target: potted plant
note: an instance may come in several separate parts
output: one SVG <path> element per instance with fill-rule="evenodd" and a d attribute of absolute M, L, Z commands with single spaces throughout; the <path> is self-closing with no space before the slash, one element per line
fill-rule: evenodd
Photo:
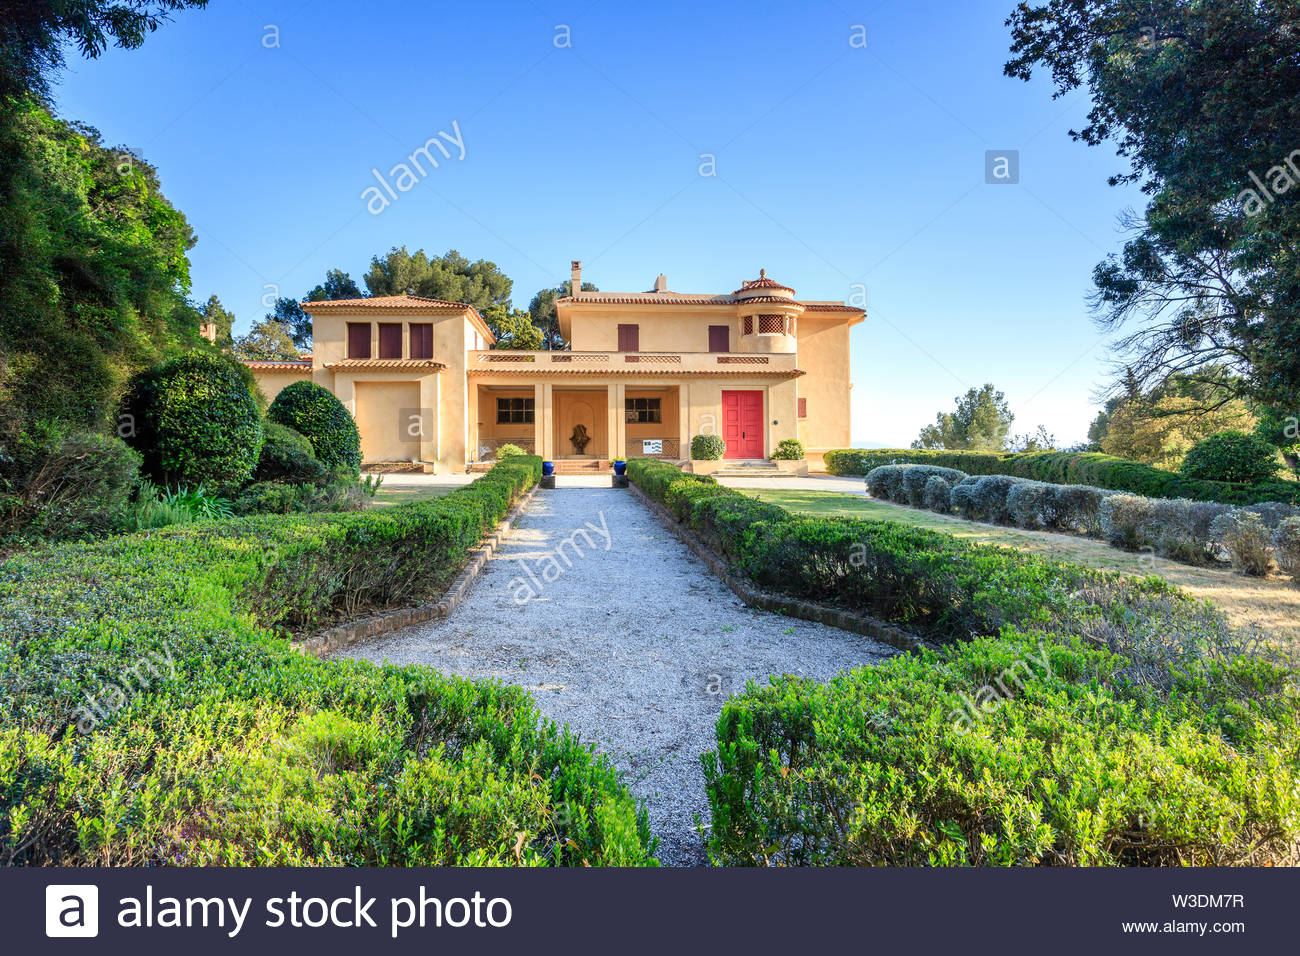
<path fill-rule="evenodd" d="M 542 461 L 542 471 L 543 477 L 548 477 L 554 474 L 554 461 Z"/>
<path fill-rule="evenodd" d="M 613 459 L 612 463 L 615 474 L 622 477 L 626 472 L 627 460 L 619 458 L 621 459 Z"/>

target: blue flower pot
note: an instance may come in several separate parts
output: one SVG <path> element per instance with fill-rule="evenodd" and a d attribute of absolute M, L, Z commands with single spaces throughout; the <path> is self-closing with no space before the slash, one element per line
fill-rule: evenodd
<path fill-rule="evenodd" d="M 554 475 L 554 463 L 551 461 L 544 461 L 542 464 L 542 472 L 544 477 L 548 477 Z"/>
<path fill-rule="evenodd" d="M 621 476 L 625 474 L 627 465 L 626 461 L 614 461 L 613 466 L 615 474 Z"/>

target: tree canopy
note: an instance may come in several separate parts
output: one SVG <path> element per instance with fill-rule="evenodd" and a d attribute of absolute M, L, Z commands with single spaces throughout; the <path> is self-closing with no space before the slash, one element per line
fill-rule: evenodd
<path fill-rule="evenodd" d="M 953 412 L 939 412 L 934 424 L 924 427 L 912 447 L 919 449 L 1002 451 L 1007 443 L 1007 438 L 1014 416 L 1009 409 L 1004 394 L 989 383 L 978 389 L 970 388 L 965 395 L 955 397 L 956 407 Z"/>
<path fill-rule="evenodd" d="M 232 330 L 235 316 L 224 307 L 216 294 L 210 296 L 207 302 L 197 310 L 203 321 L 210 322 L 216 325 L 216 344 L 218 348 L 229 348 L 233 344 L 232 337 Z"/>
<path fill-rule="evenodd" d="M 1095 267 L 1095 305 L 1101 327 L 1118 332 L 1117 356 L 1145 390 L 1174 374 L 1191 372 L 1210 362 L 1226 365 L 1241 373 L 1234 390 L 1274 403 L 1293 404 L 1300 389 L 1300 253 L 1300 171 L 1300 8 L 1291 0 L 1050 0 L 1044 3 L 1021 3 L 1009 19 L 1013 40 L 1006 74 L 1028 80 L 1040 66 L 1050 72 L 1058 97 L 1086 84 L 1093 102 L 1086 127 L 1071 134 L 1091 146 L 1113 141 L 1130 168 L 1112 177 L 1112 183 L 1138 183 L 1151 198 L 1144 212 L 1126 219 L 1133 234 L 1121 250 Z"/>
<path fill-rule="evenodd" d="M 556 287 L 541 290 L 532 297 L 528 311 L 535 325 L 541 330 L 543 338 L 543 348 L 550 350 L 558 350 L 566 348 L 567 344 L 561 336 L 558 324 L 558 318 L 555 304 L 557 299 L 571 295 L 572 291 L 572 280 L 565 280 Z M 597 286 L 588 282 L 582 282 L 580 291 L 599 291 Z"/>
<path fill-rule="evenodd" d="M 268 317 L 253 325 L 248 334 L 239 338 L 235 341 L 233 350 L 236 357 L 245 360 L 278 361 L 296 360 L 301 357 L 289 328 L 272 318 Z"/>
<path fill-rule="evenodd" d="M 543 345 L 543 333 L 533 322 L 529 312 L 518 310 L 510 310 L 503 306 L 494 305 L 489 307 L 482 313 L 486 322 L 493 331 L 497 339 L 494 349 L 539 350 Z"/>
<path fill-rule="evenodd" d="M 404 246 L 394 248 L 384 256 L 375 256 L 363 280 L 372 296 L 411 294 L 472 304 L 481 312 L 494 305 L 510 307 L 512 282 L 495 263 L 482 259 L 472 262 L 453 249 L 439 257 L 428 257 L 422 249 L 411 255 Z"/>

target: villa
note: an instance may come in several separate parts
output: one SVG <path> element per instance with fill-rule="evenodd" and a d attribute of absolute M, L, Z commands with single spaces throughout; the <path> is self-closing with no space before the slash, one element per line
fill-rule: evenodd
<path fill-rule="evenodd" d="M 865 319 L 864 311 L 838 301 L 799 300 L 792 289 L 761 273 L 722 295 L 671 292 L 662 274 L 647 293 L 579 292 L 556 301 L 559 329 L 571 350 L 525 351 L 494 349 L 495 336 L 476 309 L 466 304 L 409 295 L 301 303 L 313 320 L 313 355 L 299 362 L 247 362 L 269 399 L 288 383 L 307 377 L 331 390 L 357 418 L 366 463 L 412 462 L 429 471 L 462 471 L 491 460 L 506 442 L 558 462 L 577 460 L 598 468 L 612 458 L 649 456 L 685 462 L 692 435 L 714 433 L 725 438 L 727 460 L 757 462 L 768 458 L 782 439 L 799 439 L 814 465 L 825 450 L 850 445 L 849 329 Z M 581 289 L 581 262 L 572 262 L 572 289 Z"/>

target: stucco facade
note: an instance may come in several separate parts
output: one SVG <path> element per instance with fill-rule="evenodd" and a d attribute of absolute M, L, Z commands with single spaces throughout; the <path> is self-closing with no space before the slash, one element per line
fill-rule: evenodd
<path fill-rule="evenodd" d="M 571 350 L 526 352 L 493 349 L 493 334 L 477 311 L 468 305 L 412 295 L 301 303 L 313 319 L 313 355 L 300 363 L 248 363 L 269 398 L 295 378 L 309 378 L 331 390 L 357 418 L 366 462 L 420 462 L 429 470 L 459 470 L 493 458 L 499 446 L 508 442 L 552 460 L 655 456 L 676 460 L 688 459 L 690 437 L 704 433 L 722 434 L 731 459 L 765 459 L 783 439 L 798 437 L 814 462 L 824 450 L 850 444 L 849 331 L 865 317 L 863 311 L 840 302 L 797 300 L 793 290 L 761 274 L 733 292 L 715 295 L 671 293 L 661 275 L 653 291 L 636 293 L 583 292 L 557 300 L 558 325 Z M 581 289 L 581 264 L 572 263 L 573 288 Z"/>

